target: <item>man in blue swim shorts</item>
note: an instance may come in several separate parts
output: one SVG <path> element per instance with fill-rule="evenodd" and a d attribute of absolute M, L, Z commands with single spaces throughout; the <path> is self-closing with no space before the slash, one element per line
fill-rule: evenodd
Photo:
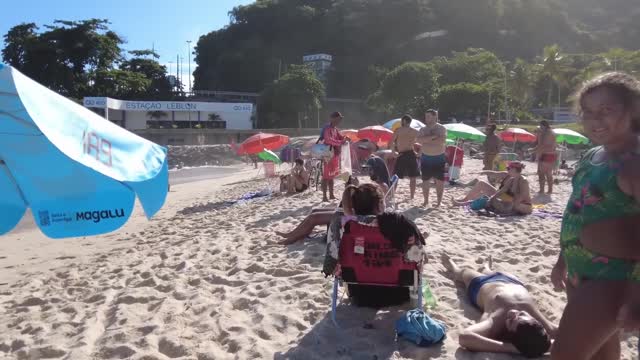
<path fill-rule="evenodd" d="M 483 312 L 480 322 L 465 329 L 459 334 L 459 345 L 470 351 L 477 352 L 508 353 L 518 354 L 532 358 L 543 356 L 550 348 L 551 339 L 555 334 L 557 327 L 548 320 L 539 310 L 533 298 L 528 292 L 524 284 L 514 276 L 505 273 L 493 272 L 481 273 L 469 268 L 460 268 L 445 253 L 442 257 L 443 266 L 452 273 L 455 281 L 464 283 L 470 303 L 479 310 Z"/>
<path fill-rule="evenodd" d="M 425 126 L 418 132 L 417 142 L 421 144 L 422 155 L 421 158 L 421 171 L 423 183 L 422 185 L 424 200 L 423 206 L 427 206 L 429 202 L 430 180 L 435 179 L 437 198 L 437 202 L 436 207 L 441 205 L 444 189 L 446 154 L 445 156 L 447 131 L 444 126 L 438 123 L 438 111 L 430 109 L 425 112 Z"/>

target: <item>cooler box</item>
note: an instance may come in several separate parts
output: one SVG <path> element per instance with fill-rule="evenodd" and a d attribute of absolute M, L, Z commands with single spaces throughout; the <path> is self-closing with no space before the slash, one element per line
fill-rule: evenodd
<path fill-rule="evenodd" d="M 272 162 L 264 162 L 263 165 L 264 167 L 265 177 L 269 178 L 270 177 L 274 177 L 276 176 L 275 171 L 275 164 Z"/>

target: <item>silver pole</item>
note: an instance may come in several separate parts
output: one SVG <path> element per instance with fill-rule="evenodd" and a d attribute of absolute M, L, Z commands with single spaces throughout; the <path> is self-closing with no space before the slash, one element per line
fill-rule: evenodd
<path fill-rule="evenodd" d="M 188 47 L 188 65 L 189 75 L 188 73 L 189 79 L 189 93 L 193 92 L 192 91 L 191 76 L 191 47 L 190 45 L 192 41 L 190 40 L 187 41 Z"/>

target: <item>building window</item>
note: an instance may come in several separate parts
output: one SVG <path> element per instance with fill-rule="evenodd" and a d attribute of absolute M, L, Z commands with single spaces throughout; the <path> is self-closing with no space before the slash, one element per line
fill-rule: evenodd
<path fill-rule="evenodd" d="M 206 128 L 217 129 L 225 129 L 227 128 L 226 121 L 210 121 L 206 122 Z"/>

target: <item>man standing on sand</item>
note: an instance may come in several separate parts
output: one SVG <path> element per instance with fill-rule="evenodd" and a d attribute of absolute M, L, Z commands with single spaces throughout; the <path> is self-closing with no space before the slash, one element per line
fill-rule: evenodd
<path fill-rule="evenodd" d="M 538 135 L 538 145 L 532 150 L 535 152 L 538 163 L 539 191 L 540 195 L 544 193 L 544 186 L 546 181 L 548 187 L 548 194 L 552 194 L 553 188 L 553 171 L 557 160 L 556 145 L 556 137 L 547 120 L 541 120 Z"/>
<path fill-rule="evenodd" d="M 501 146 L 501 141 L 499 137 L 495 134 L 496 128 L 497 128 L 495 124 L 489 124 L 486 128 L 487 135 L 485 140 L 483 144 L 484 155 L 483 162 L 484 166 L 483 170 L 494 170 L 493 165 L 497 155 L 499 154 Z"/>
<path fill-rule="evenodd" d="M 436 207 L 441 205 L 444 189 L 446 157 L 445 153 L 446 147 L 446 139 L 447 131 L 445 127 L 438 123 L 438 111 L 430 109 L 425 112 L 425 122 L 426 126 L 420 130 L 416 141 L 422 145 L 421 169 L 423 184 L 422 184 L 424 200 L 423 206 L 427 206 L 429 202 L 430 181 L 433 177 L 435 180 L 437 196 L 437 202 Z"/>
<path fill-rule="evenodd" d="M 334 192 L 334 179 L 340 174 L 340 159 L 341 147 L 346 141 L 344 137 L 340 134 L 338 127 L 343 118 L 342 114 L 339 112 L 335 112 L 330 115 L 329 124 L 323 128 L 320 139 L 325 145 L 329 145 L 333 150 L 333 158 L 324 161 L 321 186 L 323 194 L 323 202 L 327 202 L 335 199 Z M 329 192 L 329 198 L 327 198 L 327 189 Z"/>
<path fill-rule="evenodd" d="M 414 146 L 419 132 L 411 127 L 412 117 L 408 115 L 404 115 L 401 119 L 401 126 L 394 133 L 392 144 L 392 149 L 399 154 L 396 161 L 394 172 L 400 180 L 406 177 L 409 177 L 410 183 L 410 199 L 413 200 L 414 198 L 416 187 L 416 180 L 419 175 L 419 172 L 417 160 L 417 155 L 414 150 Z"/>

